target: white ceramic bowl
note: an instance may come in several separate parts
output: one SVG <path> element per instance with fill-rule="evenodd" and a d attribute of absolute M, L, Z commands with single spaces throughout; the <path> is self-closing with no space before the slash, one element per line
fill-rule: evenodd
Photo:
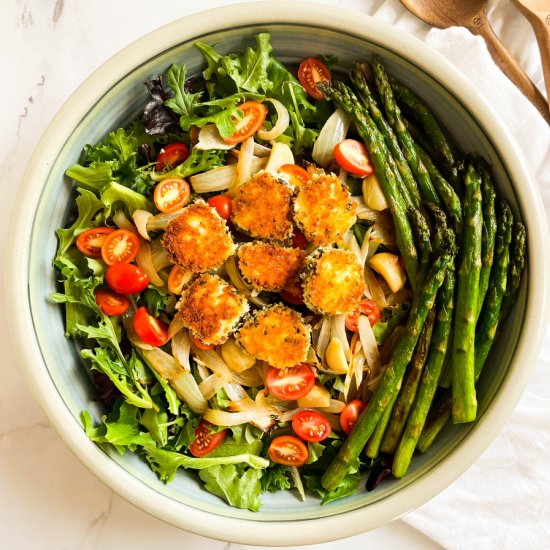
<path fill-rule="evenodd" d="M 494 438 L 517 403 L 535 363 L 548 313 L 547 285 L 548 261 L 540 251 L 549 250 L 541 201 L 509 134 L 476 89 L 444 59 L 419 41 L 371 17 L 326 6 L 286 2 L 216 9 L 174 22 L 136 41 L 101 67 L 70 98 L 45 133 L 29 165 L 13 219 L 6 281 L 11 281 L 7 302 L 15 339 L 32 391 L 60 436 L 87 467 L 122 496 L 157 517 L 197 534 L 247 544 L 285 545 L 315 543 L 345 537 L 380 526 L 429 500 L 470 466 Z M 107 132 L 136 118 L 147 99 L 143 81 L 166 70 L 172 62 L 185 62 L 191 75 L 199 71 L 203 60 L 192 44 L 200 38 L 226 52 L 239 50 L 260 30 L 270 31 L 275 52 L 284 61 L 295 61 L 314 54 L 331 53 L 338 55 L 342 69 L 379 52 L 390 72 L 417 91 L 452 131 L 453 138 L 464 150 L 479 152 L 492 163 L 500 195 L 506 197 L 527 224 L 529 235 L 528 265 L 517 304 L 492 354 L 478 394 L 480 418 L 474 425 L 448 426 L 428 453 L 415 458 L 406 478 L 387 482 L 370 494 L 360 490 L 356 495 L 322 507 L 313 496 L 302 504 L 292 492 L 264 495 L 262 512 L 256 513 L 232 508 L 202 489 L 194 477 L 182 472 L 171 485 L 161 484 L 143 461 L 128 453 L 121 458 L 115 451 L 101 449 L 86 438 L 79 419 L 80 411 L 88 408 L 98 421 L 102 410 L 91 400 L 92 390 L 73 343 L 64 338 L 62 309 L 48 301 L 48 295 L 56 289 L 56 275 L 51 265 L 56 249 L 55 229 L 64 224 L 73 202 L 70 182 L 64 178 L 64 170 L 79 158 L 83 145 L 100 140 Z"/>

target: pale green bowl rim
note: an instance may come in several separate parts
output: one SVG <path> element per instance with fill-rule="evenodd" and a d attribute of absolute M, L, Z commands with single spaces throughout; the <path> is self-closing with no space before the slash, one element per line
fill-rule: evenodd
<path fill-rule="evenodd" d="M 513 139 L 491 108 L 468 81 L 447 61 L 420 41 L 380 21 L 365 15 L 330 6 L 293 2 L 262 3 L 228 6 L 206 11 L 177 21 L 152 32 L 129 46 L 104 64 L 73 94 L 50 125 L 36 149 L 23 178 L 10 228 L 5 280 L 11 282 L 5 296 L 15 344 L 30 387 L 51 423 L 79 459 L 100 479 L 129 501 L 146 511 L 172 524 L 201 535 L 244 544 L 294 545 L 319 543 L 353 535 L 383 525 L 424 503 L 446 487 L 466 470 L 491 443 L 517 404 L 536 362 L 550 314 L 548 294 L 549 257 L 542 252 L 548 249 L 548 231 L 541 200 L 534 182 L 517 152 Z M 529 229 L 529 285 L 523 331 L 518 342 L 513 361 L 496 397 L 490 404 L 483 417 L 451 454 L 415 482 L 369 506 L 328 517 L 295 521 L 256 521 L 218 516 L 184 505 L 148 488 L 137 479 L 112 462 L 106 454 L 89 442 L 65 406 L 46 369 L 34 334 L 28 292 L 28 262 L 33 214 L 39 199 L 43 182 L 52 162 L 67 136 L 98 98 L 134 67 L 184 40 L 227 28 L 274 23 L 312 24 L 312 12 L 317 26 L 372 40 L 398 53 L 447 86 L 470 111 L 489 135 L 496 150 L 508 159 L 512 181 L 524 183 L 514 189 Z"/>

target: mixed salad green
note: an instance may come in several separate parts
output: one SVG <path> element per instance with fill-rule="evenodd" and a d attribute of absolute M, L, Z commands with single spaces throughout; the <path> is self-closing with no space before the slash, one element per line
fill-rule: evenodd
<path fill-rule="evenodd" d="M 173 480 L 179 468 L 196 471 L 206 490 L 241 508 L 259 511 L 262 493 L 290 489 L 319 495 L 322 504 L 356 493 L 366 471 L 369 491 L 388 475 L 404 476 L 415 449 L 425 451 L 451 415 L 456 422 L 475 420 L 475 385 L 502 319 L 513 304 L 525 258 L 525 229 L 519 222 L 512 236 L 513 217 L 506 203 L 497 209 L 489 168 L 479 159 L 456 160 L 456 153 L 419 97 L 387 75 L 378 58 L 351 71 L 351 86 L 331 75 L 334 57 L 307 58 L 294 68 L 283 65 L 273 54 L 269 35 L 261 32 L 244 52 L 223 55 L 205 43 L 196 43 L 206 62 L 202 75 L 188 76 L 185 65 L 175 64 L 145 84 L 150 95 L 141 116 L 126 128 L 113 129 L 101 142 L 85 146 L 81 161 L 66 171 L 77 187 L 73 223 L 58 230 L 59 245 L 54 263 L 60 274 L 60 290 L 50 297 L 65 307 L 66 337 L 80 339 L 82 352 L 106 411 L 98 425 L 87 410 L 81 416 L 87 436 L 96 443 L 139 454 L 164 483 Z M 255 193 L 264 184 L 278 191 L 291 231 L 282 237 L 263 233 L 275 195 Z M 185 240 L 198 224 L 206 230 L 198 231 L 191 245 Z M 258 330 L 267 338 L 265 345 L 256 341 Z M 214 296 L 229 296 L 222 307 Z M 285 323 L 301 338 L 288 336 Z M 210 244 L 201 251 L 203 236 Z"/>

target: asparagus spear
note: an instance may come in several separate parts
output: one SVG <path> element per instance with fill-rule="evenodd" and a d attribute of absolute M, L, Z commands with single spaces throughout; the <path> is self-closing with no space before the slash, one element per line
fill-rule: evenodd
<path fill-rule="evenodd" d="M 410 414 L 402 437 L 394 456 L 392 467 L 392 472 L 395 477 L 400 477 L 404 476 L 408 468 L 423 429 L 438 386 L 438 381 L 447 353 L 449 344 L 453 318 L 455 274 L 454 269 L 448 269 L 438 299 L 438 312 L 429 353 L 420 384 L 416 400 Z"/>
<path fill-rule="evenodd" d="M 459 174 L 453 149 L 449 141 L 448 141 L 437 120 L 426 104 L 410 89 L 397 81 L 391 76 L 390 81 L 394 93 L 398 101 L 409 108 L 410 112 L 424 130 L 424 134 L 429 141 L 433 150 L 437 152 L 437 159 L 441 164 L 445 176 L 447 177 L 457 193 L 461 194 L 462 183 Z"/>
<path fill-rule="evenodd" d="M 416 146 L 420 158 L 426 167 L 436 190 L 442 201 L 453 223 L 453 228 L 457 235 L 460 235 L 462 228 L 462 208 L 460 199 L 455 191 L 448 181 L 444 178 L 429 155 L 422 147 L 417 144 Z"/>
<path fill-rule="evenodd" d="M 432 251 L 430 230 L 425 218 L 418 209 L 409 209 L 409 216 L 418 247 L 419 253 L 419 267 L 417 277 L 418 286 L 423 283 L 429 268 L 431 253 Z"/>
<path fill-rule="evenodd" d="M 384 435 L 381 445 L 381 451 L 385 453 L 394 453 L 399 441 L 408 418 L 409 413 L 413 405 L 422 373 L 425 365 L 432 336 L 435 317 L 435 307 L 429 313 L 411 363 L 409 370 L 394 407 L 392 411 L 390 421 Z"/>
<path fill-rule="evenodd" d="M 493 263 L 494 255 L 495 239 L 497 226 L 495 210 L 495 198 L 496 196 L 491 176 L 489 169 L 485 162 L 479 162 L 479 170 L 481 175 L 482 181 L 483 229 L 482 234 L 482 248 L 481 252 L 482 262 L 480 276 L 477 312 L 477 318 L 479 318 L 489 283 L 489 279 Z"/>
<path fill-rule="evenodd" d="M 508 314 L 504 310 L 505 303 L 502 299 L 503 292 L 505 300 L 506 293 L 515 284 L 519 285 L 519 278 L 524 260 L 525 244 L 525 233 L 523 224 L 517 223 L 514 227 L 512 250 L 512 257 L 508 268 L 510 236 L 510 229 L 512 222 L 512 214 L 507 204 L 503 203 L 501 216 L 498 222 L 497 229 L 494 268 L 491 273 L 487 298 L 478 323 L 478 334 L 476 338 L 475 353 L 475 382 L 480 376 L 500 322 Z M 436 436 L 451 416 L 451 392 L 448 391 L 438 408 L 431 412 L 426 424 L 418 441 L 417 448 L 424 453 L 431 445 Z M 498 312 L 499 302 L 502 304 Z"/>
<path fill-rule="evenodd" d="M 394 405 L 398 397 L 401 384 L 399 384 L 383 414 L 376 426 L 375 430 L 369 439 L 365 449 L 365 454 L 369 457 L 375 459 L 379 456 L 381 443 L 389 423 Z"/>
<path fill-rule="evenodd" d="M 509 274 L 509 281 L 502 304 L 501 319 L 506 318 L 513 306 L 517 297 L 522 272 L 525 266 L 526 252 L 526 242 L 527 236 L 525 227 L 521 222 L 517 222 L 514 226 L 512 241 L 512 255 Z"/>
<path fill-rule="evenodd" d="M 396 134 L 407 162 L 417 182 L 421 194 L 424 199 L 440 205 L 440 200 L 434 188 L 427 170 L 419 157 L 414 143 L 402 117 L 400 109 L 395 100 L 392 89 L 389 82 L 388 76 L 379 57 L 374 55 L 372 62 L 372 66 L 376 82 L 384 108 L 388 123 L 392 127 Z"/>
<path fill-rule="evenodd" d="M 465 177 L 464 229 L 462 239 L 461 261 L 457 279 L 457 294 L 452 351 L 452 369 L 453 419 L 454 423 L 469 422 L 476 419 L 477 404 L 474 375 L 475 351 L 475 334 L 481 260 L 482 203 L 481 194 L 481 179 L 474 167 L 470 162 Z"/>
<path fill-rule="evenodd" d="M 437 292 L 443 281 L 447 269 L 453 257 L 449 252 L 445 252 L 436 259 L 431 268 L 429 274 L 423 287 L 416 293 L 405 330 L 397 343 L 391 358 L 383 374 L 380 384 L 354 427 L 353 431 L 343 444 L 334 460 L 330 464 L 323 476 L 321 482 L 324 488 L 328 490 L 333 490 L 337 488 L 347 473 L 349 466 L 360 454 L 397 389 L 403 377 L 406 367 L 410 361 L 429 312 L 433 306 Z"/>
<path fill-rule="evenodd" d="M 358 70 L 351 70 L 350 75 L 351 79 L 357 89 L 359 98 L 368 110 L 378 129 L 383 136 L 388 149 L 395 161 L 397 169 L 411 198 L 412 205 L 416 208 L 420 208 L 421 202 L 421 198 L 419 190 L 413 175 L 393 130 L 386 120 L 370 90 L 363 73 Z"/>
<path fill-rule="evenodd" d="M 418 266 L 418 258 L 410 224 L 407 216 L 405 204 L 398 191 L 396 177 L 388 162 L 387 148 L 380 134 L 375 128 L 372 120 L 359 103 L 357 98 L 349 88 L 341 83 L 337 83 L 338 89 L 333 88 L 325 84 L 318 84 L 319 88 L 327 98 L 333 101 L 354 121 L 358 131 L 363 139 L 388 202 L 396 230 L 396 241 L 405 264 L 405 268 L 411 285 L 414 291 L 416 287 L 416 278 Z"/>
<path fill-rule="evenodd" d="M 446 424 L 450 418 L 452 413 L 452 394 L 450 390 L 444 392 L 437 404 L 430 409 L 430 413 L 427 419 L 417 444 L 417 449 L 424 454 L 431 446 L 436 437 Z"/>
<path fill-rule="evenodd" d="M 479 377 L 495 338 L 497 329 L 499 324 L 502 302 L 506 292 L 509 267 L 511 268 L 510 261 L 510 245 L 512 238 L 513 215 L 507 203 L 502 200 L 501 209 L 501 217 L 496 236 L 495 245 L 495 261 L 490 279 L 490 285 L 478 323 L 475 347 L 475 380 Z"/>

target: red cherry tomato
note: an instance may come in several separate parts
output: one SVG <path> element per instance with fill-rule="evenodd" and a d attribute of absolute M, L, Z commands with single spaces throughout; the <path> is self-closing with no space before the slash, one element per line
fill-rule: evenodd
<path fill-rule="evenodd" d="M 137 294 L 144 290 L 149 284 L 149 278 L 143 270 L 134 264 L 114 264 L 108 268 L 105 274 L 105 280 L 109 287 L 116 292 L 124 294 Z"/>
<path fill-rule="evenodd" d="M 363 401 L 357 400 L 353 400 L 346 405 L 342 411 L 340 417 L 340 424 L 345 434 L 348 435 L 350 434 L 356 422 L 360 415 L 365 409 L 367 404 Z"/>
<path fill-rule="evenodd" d="M 308 459 L 308 451 L 306 446 L 301 440 L 294 436 L 288 435 L 287 435 L 274 438 L 269 446 L 268 453 L 272 461 L 283 465 L 299 467 L 305 464 Z"/>
<path fill-rule="evenodd" d="M 279 293 L 283 300 L 291 304 L 296 305 L 303 305 L 304 303 L 303 289 L 298 281 L 295 281 L 282 289 Z"/>
<path fill-rule="evenodd" d="M 309 243 L 306 237 L 302 232 L 297 229 L 295 229 L 294 234 L 292 240 L 292 246 L 296 248 L 305 249 L 306 249 Z"/>
<path fill-rule="evenodd" d="M 267 113 L 267 109 L 263 104 L 258 101 L 253 100 L 244 103 L 236 108 L 243 112 L 243 117 L 239 120 L 235 119 L 236 129 L 232 135 L 223 140 L 229 144 L 238 144 L 254 134 L 263 126 Z"/>
<path fill-rule="evenodd" d="M 323 94 L 317 87 L 317 83 L 322 82 L 331 83 L 331 75 L 330 71 L 320 60 L 313 58 L 306 58 L 300 65 L 298 69 L 298 79 L 309 95 L 315 99 L 319 100 L 324 98 Z"/>
<path fill-rule="evenodd" d="M 124 295 L 105 289 L 100 289 L 95 291 L 95 297 L 96 303 L 104 314 L 111 316 L 116 316 L 124 314 L 129 306 L 129 301 Z"/>
<path fill-rule="evenodd" d="M 198 348 L 206 351 L 214 349 L 215 347 L 214 345 L 206 344 L 199 338 L 190 333 L 189 332 L 189 337 L 192 343 Z"/>
<path fill-rule="evenodd" d="M 79 251 L 83 253 L 86 256 L 92 258 L 101 258 L 101 248 L 106 236 L 115 231 L 115 228 L 109 227 L 98 227 L 89 229 L 79 234 L 76 240 L 76 245 Z"/>
<path fill-rule="evenodd" d="M 324 440 L 331 434 L 331 425 L 324 415 L 314 410 L 303 410 L 296 414 L 292 421 L 292 428 L 301 439 L 311 442 L 319 442 Z"/>
<path fill-rule="evenodd" d="M 227 428 L 217 432 L 214 432 L 208 427 L 213 425 L 203 419 L 195 431 L 195 438 L 189 448 L 190 452 L 196 457 L 201 457 L 209 454 L 215 450 L 224 440 L 227 434 Z"/>
<path fill-rule="evenodd" d="M 176 264 L 172 268 L 169 274 L 168 279 L 168 287 L 169 291 L 175 294 L 181 294 L 183 290 L 184 285 L 190 280 L 189 272 Z"/>
<path fill-rule="evenodd" d="M 170 169 L 184 162 L 189 157 L 189 149 L 187 145 L 183 143 L 172 143 L 163 147 L 158 154 L 155 169 L 156 171 L 160 172 L 166 169 Z"/>
<path fill-rule="evenodd" d="M 144 342 L 152 346 L 162 346 L 167 342 L 168 338 L 167 325 L 161 320 L 151 315 L 146 306 L 141 306 L 137 311 L 134 317 L 133 322 L 134 329 L 138 337 Z"/>
<path fill-rule="evenodd" d="M 164 213 L 172 213 L 186 205 L 188 203 L 191 193 L 189 184 L 183 178 L 168 178 L 161 181 L 156 185 L 154 193 L 154 203 L 158 210 Z"/>
<path fill-rule="evenodd" d="M 129 263 L 138 255 L 140 248 L 140 244 L 138 236 L 134 233 L 126 229 L 119 229 L 108 234 L 105 238 L 101 248 L 101 256 L 107 265 L 112 265 L 118 263 Z"/>
<path fill-rule="evenodd" d="M 293 164 L 283 164 L 277 171 L 287 176 L 291 184 L 298 188 L 307 183 L 310 179 L 309 173 L 304 169 L 297 165 Z"/>
<path fill-rule="evenodd" d="M 282 400 L 296 400 L 307 395 L 314 385 L 315 381 L 315 374 L 311 366 L 307 363 L 301 363 L 297 365 L 283 369 L 269 367 L 266 378 L 266 385 L 270 393 Z"/>
<path fill-rule="evenodd" d="M 374 171 L 374 167 L 371 162 L 364 144 L 354 139 L 345 139 L 336 145 L 334 149 L 334 157 L 337 163 L 346 171 L 359 176 L 370 176 Z"/>
<path fill-rule="evenodd" d="M 353 332 L 358 332 L 358 325 L 359 315 L 363 314 L 367 316 L 371 325 L 372 326 L 381 321 L 381 311 L 378 305 L 373 300 L 363 300 L 358 304 L 353 313 L 347 314 L 345 318 L 345 324 L 348 329 Z"/>
<path fill-rule="evenodd" d="M 233 206 L 231 197 L 225 194 L 221 194 L 212 197 L 207 200 L 207 204 L 216 210 L 220 217 L 226 220 L 229 220 L 232 212 Z"/>

